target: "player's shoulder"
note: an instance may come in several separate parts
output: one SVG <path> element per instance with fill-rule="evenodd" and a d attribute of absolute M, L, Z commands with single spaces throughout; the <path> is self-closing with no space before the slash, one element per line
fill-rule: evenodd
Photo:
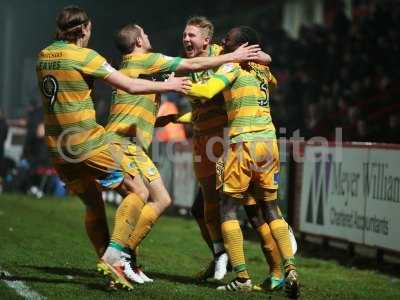
<path fill-rule="evenodd" d="M 248 63 L 251 68 L 255 70 L 258 70 L 264 72 L 270 72 L 270 70 L 268 66 L 259 64 L 254 62 L 250 62 Z"/>
<path fill-rule="evenodd" d="M 149 52 L 145 53 L 135 53 L 129 54 L 124 56 L 123 60 L 128 61 L 145 61 L 150 63 L 154 63 L 160 60 L 167 61 L 172 60 L 176 57 L 171 57 L 162 53 L 156 52 Z"/>
<path fill-rule="evenodd" d="M 178 59 L 182 59 L 180 57 L 176 57 L 167 55 L 162 53 L 152 53 L 155 55 L 164 62 L 170 62 Z"/>
<path fill-rule="evenodd" d="M 54 54 L 52 53 L 59 52 L 63 52 L 65 47 L 66 47 L 66 43 L 63 43 L 59 41 L 55 41 L 53 42 L 44 48 L 38 53 L 38 57 L 41 58 L 53 58 L 54 56 Z"/>
<path fill-rule="evenodd" d="M 61 61 L 65 62 L 74 61 L 79 61 L 79 60 L 71 49 L 72 49 L 69 43 L 62 41 L 54 41 L 46 47 L 41 50 L 38 54 L 37 60 L 37 64 L 42 64 L 42 62 L 45 63 L 51 61 Z"/>
<path fill-rule="evenodd" d="M 41 59 L 43 59 L 47 57 L 51 51 L 49 48 L 49 46 L 45 48 L 43 48 L 43 49 L 39 51 L 38 56 L 39 61 Z"/>
<path fill-rule="evenodd" d="M 89 48 L 81 47 L 77 47 L 76 50 L 78 53 L 82 54 L 82 56 L 86 57 L 90 56 L 91 57 L 102 57 L 96 50 Z"/>
<path fill-rule="evenodd" d="M 68 44 L 68 47 L 67 47 L 63 50 L 65 59 L 69 59 L 74 61 L 77 62 L 86 63 L 91 61 L 95 58 L 99 58 L 104 59 L 98 52 L 92 49 L 78 46 L 73 44 Z"/>
<path fill-rule="evenodd" d="M 164 54 L 156 52 L 147 52 L 145 53 L 133 53 L 129 55 L 133 58 L 140 59 L 145 59 L 158 57 Z"/>
<path fill-rule="evenodd" d="M 218 70 L 219 73 L 227 73 L 240 71 L 240 65 L 237 63 L 232 62 L 230 63 L 226 63 L 220 66 Z"/>
<path fill-rule="evenodd" d="M 259 79 L 266 82 L 269 82 L 272 78 L 273 77 L 269 67 L 264 65 L 261 65 L 256 63 L 250 62 L 249 64 L 249 68 L 248 72 L 253 75 L 257 77 Z"/>
<path fill-rule="evenodd" d="M 39 53 L 39 57 L 50 57 L 54 59 L 58 58 L 63 60 L 66 61 L 77 61 L 79 62 L 84 60 L 86 56 L 85 54 L 86 52 L 82 50 L 84 48 L 81 48 L 73 44 L 66 43 L 62 44 L 62 43 L 55 42 L 44 49 Z"/>
<path fill-rule="evenodd" d="M 210 48 L 209 53 L 210 56 L 215 56 L 220 55 L 223 49 L 223 47 L 217 44 L 211 44 L 209 50 Z"/>

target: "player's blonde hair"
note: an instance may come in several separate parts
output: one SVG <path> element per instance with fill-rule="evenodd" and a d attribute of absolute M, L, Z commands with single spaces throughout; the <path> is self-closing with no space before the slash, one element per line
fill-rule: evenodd
<path fill-rule="evenodd" d="M 186 23 L 186 26 L 194 26 L 199 27 L 202 31 L 205 37 L 207 37 L 211 40 L 213 36 L 214 32 L 214 27 L 211 21 L 205 17 L 203 16 L 194 16 L 190 18 L 189 18 Z"/>

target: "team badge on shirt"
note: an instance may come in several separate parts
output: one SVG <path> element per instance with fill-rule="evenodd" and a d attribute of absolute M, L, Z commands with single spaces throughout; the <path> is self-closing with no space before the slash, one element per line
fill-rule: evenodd
<path fill-rule="evenodd" d="M 221 69 L 222 71 L 227 73 L 232 71 L 234 68 L 235 67 L 234 64 L 230 63 L 226 64 L 224 64 Z"/>

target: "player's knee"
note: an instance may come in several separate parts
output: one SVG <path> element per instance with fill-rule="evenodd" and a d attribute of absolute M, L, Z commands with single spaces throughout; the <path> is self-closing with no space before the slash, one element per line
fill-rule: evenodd
<path fill-rule="evenodd" d="M 199 214 L 197 210 L 195 205 L 192 205 L 191 209 L 190 207 L 190 212 L 193 217 L 197 219 L 199 218 Z"/>
<path fill-rule="evenodd" d="M 282 217 L 279 211 L 277 203 L 277 200 L 271 200 L 273 201 L 268 201 L 264 202 L 263 209 L 264 216 L 266 221 L 268 224 L 275 220 L 279 219 L 283 218 Z"/>
<path fill-rule="evenodd" d="M 85 220 L 86 222 L 90 221 L 91 222 L 106 221 L 105 207 L 100 205 L 86 205 Z"/>
<path fill-rule="evenodd" d="M 220 217 L 219 206 L 219 202 L 206 202 L 205 200 L 204 207 L 204 219 L 206 223 L 220 222 L 219 221 Z"/>
<path fill-rule="evenodd" d="M 190 211 L 192 216 L 197 219 L 203 219 L 204 217 L 204 212 L 201 210 L 200 210 L 198 206 L 192 205 L 194 206 L 192 206 Z"/>
<path fill-rule="evenodd" d="M 102 198 L 99 199 L 93 198 L 89 200 L 86 200 L 86 201 L 81 198 L 85 206 L 87 212 L 93 212 L 94 214 L 104 212 L 105 209 L 103 200 L 102 199 Z"/>
<path fill-rule="evenodd" d="M 268 212 L 270 213 L 266 214 L 266 221 L 269 225 L 272 221 L 276 220 L 281 219 L 283 218 L 277 214 L 276 214 L 272 212 Z"/>
<path fill-rule="evenodd" d="M 231 220 L 237 220 L 237 211 L 240 204 L 238 200 L 234 199 L 230 194 L 221 193 L 221 201 L 219 209 L 221 223 Z"/>
<path fill-rule="evenodd" d="M 204 202 L 211 203 L 218 203 L 220 200 L 220 194 L 214 189 L 209 190 L 205 190 L 203 196 Z"/>
<path fill-rule="evenodd" d="M 162 200 L 165 207 L 166 208 L 170 207 L 172 205 L 172 201 L 171 197 L 167 194 L 168 195 L 164 195 L 163 200 Z"/>
<path fill-rule="evenodd" d="M 246 205 L 245 208 L 246 214 L 250 223 L 254 229 L 256 229 L 266 222 L 265 221 L 262 215 L 260 215 L 258 207 L 255 205 Z"/>
<path fill-rule="evenodd" d="M 171 206 L 172 202 L 172 201 L 168 193 L 162 193 L 160 194 L 159 194 L 154 197 L 152 197 L 151 201 L 153 202 L 159 207 L 164 210 L 170 206 Z"/>
<path fill-rule="evenodd" d="M 204 203 L 202 194 L 201 190 L 200 190 L 197 195 L 195 200 L 192 206 L 190 211 L 192 216 L 197 219 L 203 219 L 204 217 Z"/>
<path fill-rule="evenodd" d="M 147 189 L 143 188 L 144 189 L 141 189 L 135 193 L 145 202 L 147 202 L 149 195 L 149 191 Z"/>
<path fill-rule="evenodd" d="M 231 209 L 229 210 L 228 210 L 221 208 L 220 213 L 220 217 L 221 223 L 232 220 L 236 220 L 238 219 L 236 211 Z"/>
<path fill-rule="evenodd" d="M 129 177 L 125 177 L 123 182 L 119 187 L 117 190 L 122 197 L 124 198 L 129 195 L 129 194 L 134 193 L 138 196 L 146 203 L 149 197 L 149 192 L 145 185 L 140 181 L 135 182 L 133 178 Z"/>

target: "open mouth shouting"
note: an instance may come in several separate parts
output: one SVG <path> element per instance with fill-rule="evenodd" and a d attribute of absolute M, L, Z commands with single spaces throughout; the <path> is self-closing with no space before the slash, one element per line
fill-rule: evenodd
<path fill-rule="evenodd" d="M 192 44 L 190 43 L 185 43 L 184 46 L 185 53 L 187 57 L 193 57 L 195 55 L 195 51 Z"/>

